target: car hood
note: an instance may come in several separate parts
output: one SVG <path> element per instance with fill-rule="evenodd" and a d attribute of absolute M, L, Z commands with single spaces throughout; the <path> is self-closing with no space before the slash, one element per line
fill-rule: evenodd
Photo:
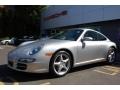
<path fill-rule="evenodd" d="M 37 46 L 43 47 L 45 45 L 58 44 L 60 44 L 61 42 L 61 44 L 70 42 L 72 42 L 68 40 L 64 40 L 52 39 L 39 39 L 41 40 L 37 40 L 33 42 L 31 42 L 27 44 L 23 45 L 17 48 L 26 48 L 39 47 Z"/>
<path fill-rule="evenodd" d="M 34 42 L 30 43 L 26 45 L 19 46 L 8 54 L 11 55 L 9 54 L 14 55 L 23 56 L 21 57 L 26 56 L 30 56 L 28 55 L 29 51 L 33 50 L 34 48 L 41 47 L 41 48 L 45 46 L 46 45 L 60 45 L 61 44 L 71 42 L 67 40 L 63 40 L 51 39 L 43 39 L 45 40 L 41 39 L 43 40 L 38 40 Z"/>

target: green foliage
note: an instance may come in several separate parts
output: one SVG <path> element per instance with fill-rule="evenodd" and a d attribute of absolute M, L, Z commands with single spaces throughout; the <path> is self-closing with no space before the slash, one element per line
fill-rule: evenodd
<path fill-rule="evenodd" d="M 0 38 L 0 40 L 7 40 L 11 38 L 8 37 L 4 37 Z"/>
<path fill-rule="evenodd" d="M 15 6 L 5 6 L 5 7 L 2 12 L 2 29 L 4 33 L 4 35 L 12 37 L 13 36 L 31 35 L 33 35 L 37 37 L 38 35 L 39 37 L 40 31 L 40 26 L 41 12 L 45 6 L 35 5 L 17 5 Z"/>

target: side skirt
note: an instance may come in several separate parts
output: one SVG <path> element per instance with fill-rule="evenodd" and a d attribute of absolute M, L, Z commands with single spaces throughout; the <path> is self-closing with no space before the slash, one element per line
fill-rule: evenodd
<path fill-rule="evenodd" d="M 89 64 L 91 64 L 99 62 L 106 61 L 106 59 L 104 58 L 100 58 L 98 59 L 90 60 L 82 62 L 76 63 L 75 62 L 74 67 L 81 66 Z"/>

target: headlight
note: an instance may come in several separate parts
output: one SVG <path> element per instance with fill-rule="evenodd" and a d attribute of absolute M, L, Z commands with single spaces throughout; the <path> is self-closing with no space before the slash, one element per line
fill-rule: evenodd
<path fill-rule="evenodd" d="M 42 47 L 38 47 L 36 48 L 35 48 L 30 51 L 29 50 L 29 55 L 33 55 L 39 52 L 41 48 Z"/>

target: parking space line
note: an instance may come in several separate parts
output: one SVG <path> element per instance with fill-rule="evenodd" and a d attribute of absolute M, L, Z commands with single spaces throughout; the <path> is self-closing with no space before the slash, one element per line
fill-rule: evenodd
<path fill-rule="evenodd" d="M 112 75 L 112 76 L 117 74 L 120 73 L 120 68 L 112 66 L 105 66 L 103 67 L 99 68 L 101 69 L 93 70 L 93 71 L 104 74 L 108 75 Z"/>
<path fill-rule="evenodd" d="M 105 66 L 105 68 L 109 68 L 119 70 L 120 72 L 120 68 L 112 66 Z"/>
<path fill-rule="evenodd" d="M 118 73 L 120 70 L 112 68 L 101 67 L 104 69 L 111 71 Z"/>
<path fill-rule="evenodd" d="M 113 76 L 114 75 L 119 74 L 115 72 L 111 73 L 108 73 L 103 71 L 97 70 L 93 70 L 96 72 L 104 74 Z"/>
<path fill-rule="evenodd" d="M 50 82 L 48 82 L 40 84 L 41 85 L 50 85 Z"/>

